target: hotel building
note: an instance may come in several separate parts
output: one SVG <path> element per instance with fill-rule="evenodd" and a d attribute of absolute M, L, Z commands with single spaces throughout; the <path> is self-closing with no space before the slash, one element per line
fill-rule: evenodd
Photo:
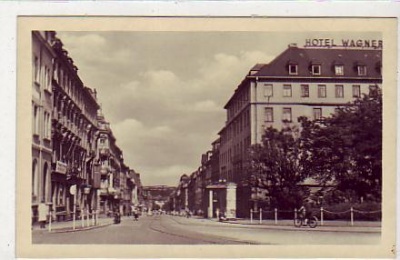
<path fill-rule="evenodd" d="M 237 185 L 236 198 L 230 205 L 236 204 L 236 208 L 231 208 L 229 214 L 233 217 L 247 217 L 251 208 L 258 209 L 260 201 L 264 199 L 265 195 L 258 193 L 247 184 L 247 174 L 244 169 L 244 164 L 249 146 L 261 142 L 262 136 L 266 128 L 270 126 L 279 129 L 285 126 L 293 126 L 297 124 L 297 117 L 305 116 L 311 119 L 317 119 L 332 115 L 338 107 L 346 104 L 361 96 L 362 94 L 381 87 L 382 81 L 382 52 L 380 48 L 363 48 L 319 47 L 301 48 L 292 43 L 288 48 L 268 64 L 258 64 L 253 67 L 236 89 L 234 93 L 225 106 L 227 117 L 225 125 L 219 133 L 221 141 L 219 163 L 221 176 L 229 183 Z"/>

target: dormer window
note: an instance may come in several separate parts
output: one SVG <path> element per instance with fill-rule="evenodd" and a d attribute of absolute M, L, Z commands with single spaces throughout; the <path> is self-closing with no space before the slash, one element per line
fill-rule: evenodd
<path fill-rule="evenodd" d="M 334 66 L 335 74 L 336 75 L 340 76 L 344 75 L 344 66 L 342 65 L 336 65 Z"/>
<path fill-rule="evenodd" d="M 289 70 L 289 75 L 298 75 L 298 65 L 293 63 L 290 63 L 288 68 Z"/>
<path fill-rule="evenodd" d="M 358 76 L 366 76 L 367 74 L 367 67 L 364 65 L 358 65 L 357 68 Z"/>
<path fill-rule="evenodd" d="M 312 75 L 321 75 L 321 65 L 317 64 L 312 64 L 311 69 Z"/>

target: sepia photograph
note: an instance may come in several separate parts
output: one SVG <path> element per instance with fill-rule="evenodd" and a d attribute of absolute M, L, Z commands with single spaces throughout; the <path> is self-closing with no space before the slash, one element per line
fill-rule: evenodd
<path fill-rule="evenodd" d="M 20 146 L 17 183 L 19 208 L 23 214 L 17 218 L 17 240 L 24 255 L 57 256 L 44 248 L 56 246 L 75 256 L 72 248 L 83 250 L 97 246 L 96 257 L 109 246 L 118 246 L 117 255 L 130 257 L 128 247 L 153 253 L 152 257 L 160 257 L 153 246 L 172 250 L 162 257 L 179 255 L 171 248 L 197 248 L 192 257 L 212 246 L 215 256 L 229 256 L 220 246 L 232 249 L 232 256 L 292 257 L 296 248 L 302 249 L 300 256 L 335 257 L 380 256 L 393 257 L 395 226 L 395 154 L 396 94 L 396 42 L 391 30 L 396 23 L 392 19 L 372 18 L 355 19 L 335 18 L 191 18 L 19 17 L 19 75 L 18 124 Z M 81 252 L 83 257 L 95 252 Z M 293 249 L 286 253 L 281 246 Z M 319 248 L 307 252 L 306 248 Z"/>

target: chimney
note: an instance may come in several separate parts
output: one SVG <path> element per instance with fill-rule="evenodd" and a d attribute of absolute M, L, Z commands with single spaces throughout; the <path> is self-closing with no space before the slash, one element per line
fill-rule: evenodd
<path fill-rule="evenodd" d="M 297 48 L 297 43 L 290 43 L 288 46 L 288 48 Z"/>

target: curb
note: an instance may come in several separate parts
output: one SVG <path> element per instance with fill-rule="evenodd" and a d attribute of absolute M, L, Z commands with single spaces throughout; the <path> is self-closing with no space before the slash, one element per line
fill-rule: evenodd
<path fill-rule="evenodd" d="M 112 225 L 112 223 L 106 223 L 108 224 L 103 224 L 89 227 L 83 228 L 78 228 L 74 230 L 72 228 L 70 229 L 65 230 L 59 229 L 54 229 L 51 231 L 46 233 L 50 234 L 65 233 L 70 233 L 74 232 L 85 231 L 100 228 Z"/>
<path fill-rule="evenodd" d="M 345 227 L 345 228 L 349 228 L 349 230 L 342 230 L 334 229 L 335 226 L 320 226 L 320 225 L 315 228 L 307 228 L 309 227 L 301 228 L 296 228 L 290 225 L 272 225 L 252 224 L 238 223 L 232 222 L 226 221 L 228 222 L 222 222 L 214 220 L 210 220 L 210 221 L 218 223 L 223 223 L 232 225 L 236 225 L 249 228 L 271 229 L 275 230 L 292 231 L 310 231 L 310 230 L 318 232 L 338 232 L 359 233 L 381 233 L 382 231 L 382 227 L 374 227 L 373 226 L 371 231 L 371 229 L 367 230 L 351 230 L 351 228 L 355 228 L 353 227 Z M 356 228 L 368 228 L 370 227 L 354 227 Z M 326 227 L 330 228 L 328 229 L 320 229 Z M 342 228 L 344 227 L 339 226 L 338 228 Z M 374 230 L 372 229 L 377 229 L 379 228 L 379 230 Z"/>

